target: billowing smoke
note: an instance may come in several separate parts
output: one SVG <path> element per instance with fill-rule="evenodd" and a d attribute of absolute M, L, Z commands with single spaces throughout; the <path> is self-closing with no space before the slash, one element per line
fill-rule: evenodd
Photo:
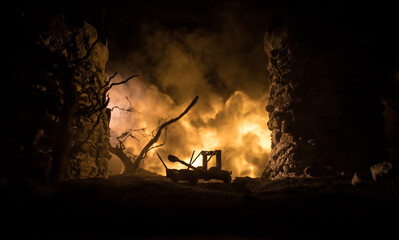
<path fill-rule="evenodd" d="M 197 155 L 201 150 L 222 150 L 222 168 L 233 172 L 233 176 L 259 176 L 266 166 L 270 145 L 270 133 L 267 128 L 267 114 L 264 109 L 267 104 L 267 86 L 265 64 L 266 59 L 263 50 L 262 35 L 255 35 L 248 26 L 244 15 L 237 12 L 220 12 L 216 18 L 219 26 L 212 30 L 198 28 L 190 31 L 185 29 L 170 29 L 158 23 L 142 23 L 139 50 L 130 53 L 127 60 L 109 62 L 107 71 L 111 75 L 115 71 L 120 73 L 114 81 L 120 81 L 132 74 L 141 75 L 125 85 L 113 88 L 110 94 L 111 99 L 110 106 L 128 107 L 129 103 L 126 98 L 130 100 L 135 111 L 131 113 L 123 112 L 116 109 L 112 112 L 111 127 L 111 135 L 113 139 L 127 129 L 146 128 L 146 133 L 136 135 L 137 139 L 129 139 L 125 144 L 130 152 L 137 155 L 151 136 L 151 132 L 163 121 L 178 116 L 187 106 L 195 96 L 199 95 L 199 101 L 190 112 L 179 121 L 168 127 L 166 144 L 150 152 L 144 163 L 144 168 L 165 175 L 165 169 L 156 155 L 156 151 L 165 159 L 168 154 L 173 154 L 188 161 L 194 149 Z M 121 165 L 117 158 L 113 158 L 110 164 L 111 174 L 120 173 Z M 171 167 L 182 168 L 177 164 L 167 163 Z M 158 142 L 163 142 L 163 135 Z"/>

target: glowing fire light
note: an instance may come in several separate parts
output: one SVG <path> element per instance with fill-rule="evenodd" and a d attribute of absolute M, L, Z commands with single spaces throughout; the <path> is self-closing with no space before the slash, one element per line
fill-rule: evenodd
<path fill-rule="evenodd" d="M 173 154 L 188 162 L 194 149 L 194 158 L 202 150 L 222 150 L 222 168 L 233 172 L 233 177 L 242 176 L 259 177 L 266 165 L 268 155 L 270 151 L 270 133 L 266 126 L 267 120 L 267 113 L 263 110 L 267 100 L 265 96 L 260 99 L 251 99 L 244 92 L 236 91 L 227 100 L 224 104 L 215 103 L 216 107 L 211 111 L 198 105 L 181 120 L 168 127 L 166 144 L 160 148 L 154 150 L 149 153 L 144 165 L 144 169 L 164 175 L 166 171 L 156 155 L 156 151 L 166 159 L 167 154 Z M 175 116 L 185 107 L 186 103 L 177 106 L 168 95 L 162 93 L 153 85 L 145 86 L 138 81 L 132 82 L 128 89 L 120 88 L 111 91 L 111 101 L 110 106 L 126 106 L 125 96 L 128 96 L 137 112 L 128 113 L 113 111 L 110 124 L 111 135 L 113 139 L 127 129 L 133 129 L 146 128 L 147 137 L 140 135 L 136 136 L 138 140 L 130 139 L 125 144 L 128 151 L 137 155 L 141 149 L 148 141 L 152 130 L 158 126 L 161 118 L 165 120 Z M 167 162 L 169 168 L 187 168 L 179 163 L 174 164 Z M 121 166 L 117 159 L 112 159 L 110 169 L 115 169 L 117 165 Z M 197 159 L 193 166 L 201 166 L 202 159 Z M 199 101 L 207 99 L 200 96 Z M 214 161 L 210 161 L 209 166 L 213 165 Z M 118 171 L 111 174 L 119 173 Z"/>

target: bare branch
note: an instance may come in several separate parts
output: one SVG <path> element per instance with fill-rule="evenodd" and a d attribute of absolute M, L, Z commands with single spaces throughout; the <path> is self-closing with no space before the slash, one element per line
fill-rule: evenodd
<path fill-rule="evenodd" d="M 114 86 L 115 86 L 127 83 L 129 81 L 134 78 L 140 76 L 136 74 L 131 76 L 124 80 L 120 82 L 116 83 L 111 83 L 111 81 L 115 78 L 118 73 L 116 72 L 111 76 L 110 76 L 108 80 L 105 84 L 100 87 L 96 94 L 96 96 L 100 96 L 100 94 L 103 90 L 102 98 L 105 99 L 109 99 L 108 94 L 109 90 Z"/>
<path fill-rule="evenodd" d="M 115 106 L 111 108 L 111 111 L 115 110 L 113 109 L 118 109 L 122 111 L 129 112 L 136 112 L 136 111 L 132 106 L 131 102 L 127 96 L 126 97 L 126 98 L 129 103 L 129 107 L 127 108 L 122 108 L 118 106 Z"/>
<path fill-rule="evenodd" d="M 113 86 L 116 86 L 127 83 L 129 81 L 134 78 L 140 76 L 136 74 L 134 75 L 133 75 L 124 80 L 120 82 L 115 83 L 111 83 L 107 89 L 108 92 Z M 109 80 L 108 83 L 110 82 Z"/>
<path fill-rule="evenodd" d="M 164 141 L 162 143 L 155 146 L 153 146 L 150 148 L 149 148 L 148 152 L 149 151 L 156 148 L 160 147 L 166 144 L 167 136 L 167 127 L 165 128 Z"/>
<path fill-rule="evenodd" d="M 108 86 L 110 82 L 111 82 L 113 78 L 115 78 L 118 73 L 116 72 L 111 76 L 110 76 L 108 80 L 107 85 Z"/>
<path fill-rule="evenodd" d="M 141 151 L 139 155 L 137 156 L 136 160 L 133 165 L 134 165 L 134 171 L 136 171 L 137 170 L 141 160 L 145 157 L 150 149 L 158 140 L 161 134 L 163 129 L 167 127 L 169 125 L 177 121 L 183 117 L 196 103 L 197 102 L 199 97 L 197 95 L 190 104 L 185 110 L 184 112 L 179 115 L 179 116 L 168 121 L 164 123 L 159 127 L 157 132 L 155 135 L 146 145 Z"/>
<path fill-rule="evenodd" d="M 133 135 L 133 134 L 137 132 L 138 133 L 142 135 L 143 136 L 145 136 L 141 133 L 145 131 L 145 128 L 140 128 L 142 129 L 130 129 L 124 132 L 119 136 L 117 137 L 118 141 L 123 142 L 125 142 L 127 138 L 131 137 L 132 138 L 138 141 L 140 140 Z"/>
<path fill-rule="evenodd" d="M 93 134 L 95 129 L 98 125 L 100 123 L 101 117 L 103 113 L 101 110 L 99 115 L 97 115 L 97 118 L 91 129 L 89 131 L 85 139 L 84 140 L 77 143 L 71 148 L 71 152 L 75 152 L 80 149 L 83 145 L 83 144 L 87 143 L 89 139 L 92 135 Z"/>

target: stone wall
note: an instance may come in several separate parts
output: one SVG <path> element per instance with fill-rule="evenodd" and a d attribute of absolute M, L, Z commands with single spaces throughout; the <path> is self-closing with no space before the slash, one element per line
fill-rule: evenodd
<path fill-rule="evenodd" d="M 41 16 L 36 13 L 21 12 L 19 18 L 20 31 L 17 36 L 18 45 L 14 65 L 21 69 L 16 75 L 13 88 L 15 91 L 14 96 L 22 107 L 18 110 L 16 123 L 9 123 L 17 129 L 16 133 L 22 141 L 15 139 L 16 151 L 9 166 L 13 173 L 20 174 L 36 179 L 49 179 L 54 161 L 54 152 L 57 144 L 64 138 L 71 138 L 71 141 L 63 141 L 71 148 L 63 168 L 62 176 L 64 180 L 100 177 L 106 177 L 109 159 L 108 146 L 110 133 L 109 126 L 109 116 L 104 108 L 99 108 L 101 87 L 106 84 L 105 65 L 108 59 L 108 50 L 107 45 L 98 40 L 96 28 L 84 21 L 70 22 L 65 14 L 54 12 Z M 74 101 L 70 105 L 72 118 L 69 125 L 71 129 L 62 129 L 63 113 L 66 104 L 66 100 L 71 94 Z M 72 83 L 68 92 L 65 87 L 68 80 Z"/>
<path fill-rule="evenodd" d="M 66 59 L 66 64 L 77 64 L 73 68 L 74 82 L 79 96 L 75 118 L 72 123 L 72 134 L 73 138 L 71 155 L 66 163 L 64 175 L 65 179 L 77 179 L 107 176 L 108 160 L 111 158 L 108 152 L 109 134 L 110 136 L 108 118 L 105 109 L 93 111 L 93 106 L 99 99 L 94 99 L 93 93 L 99 92 L 101 87 L 105 84 L 107 80 L 105 76 L 105 65 L 108 59 L 108 47 L 97 41 L 97 31 L 89 24 L 83 21 L 83 26 L 68 26 L 65 22 L 64 15 L 59 15 L 52 23 L 45 34 L 38 36 L 37 44 Z M 82 114 L 78 112 L 88 106 L 88 114 Z M 87 56 L 85 59 L 76 63 L 78 58 L 79 60 Z M 97 119 L 101 112 L 102 111 L 100 119 Z M 78 145 L 80 147 L 73 149 Z"/>
<path fill-rule="evenodd" d="M 264 38 L 264 49 L 268 57 L 269 86 L 270 96 L 269 102 L 266 108 L 269 114 L 268 128 L 272 131 L 272 148 L 267 168 L 264 173 L 264 177 L 277 178 L 295 176 L 324 176 L 366 170 L 374 163 L 379 162 L 386 158 L 386 153 L 384 149 L 383 112 L 384 108 L 380 100 L 379 81 L 370 63 L 365 46 L 358 42 L 357 36 L 348 29 L 335 27 L 336 19 L 330 20 L 325 16 L 318 18 L 321 9 L 297 9 L 297 12 L 289 12 L 284 19 L 283 23 L 267 31 Z"/>

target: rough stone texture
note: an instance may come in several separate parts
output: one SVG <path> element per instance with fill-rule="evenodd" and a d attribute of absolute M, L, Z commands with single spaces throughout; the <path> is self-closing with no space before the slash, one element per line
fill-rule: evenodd
<path fill-rule="evenodd" d="M 297 112 L 295 110 L 303 105 L 301 96 L 298 96 L 301 80 L 300 72 L 294 68 L 298 66 L 298 59 L 294 56 L 295 52 L 296 42 L 291 40 L 286 27 L 281 27 L 270 33 L 268 31 L 265 35 L 265 40 L 264 49 L 269 57 L 267 68 L 269 72 L 269 79 L 270 83 L 269 88 L 270 96 L 268 105 L 266 109 L 269 113 L 269 119 L 267 126 L 272 132 L 271 136 L 272 140 L 272 149 L 266 174 L 273 178 L 277 178 L 287 176 L 294 176 L 302 173 L 312 160 L 314 148 L 314 140 L 310 137 L 306 137 L 300 134 L 298 122 L 295 117 Z M 292 73 L 293 69 L 296 72 Z"/>
<path fill-rule="evenodd" d="M 279 178 L 295 176 L 320 176 L 362 170 L 366 171 L 369 166 L 385 159 L 383 121 L 382 113 L 384 108 L 380 100 L 378 79 L 365 52 L 364 45 L 359 44 L 357 37 L 348 29 L 334 28 L 331 22 L 317 18 L 317 11 L 298 10 L 285 19 L 285 23 L 273 28 L 266 32 L 264 39 L 264 49 L 268 57 L 269 87 L 270 96 L 268 105 L 266 109 L 269 114 L 268 128 L 272 131 L 272 148 L 267 168 L 263 176 L 270 178 Z M 295 16 L 296 12 L 300 12 L 301 16 Z"/>
<path fill-rule="evenodd" d="M 18 78 L 20 82 L 19 89 L 26 90 L 26 94 L 18 93 L 22 106 L 19 117 L 21 135 L 25 142 L 20 142 L 21 156 L 17 156 L 15 161 L 20 162 L 21 166 L 13 165 L 14 171 L 28 171 L 27 175 L 35 179 L 49 179 L 53 157 L 52 153 L 57 138 L 66 137 L 57 135 L 57 125 L 60 121 L 60 116 L 64 101 L 63 81 L 71 74 L 77 97 L 77 102 L 74 117 L 72 121 L 72 149 L 75 151 L 70 153 L 63 174 L 65 180 L 99 177 L 107 177 L 109 159 L 108 146 L 110 133 L 109 126 L 109 121 L 106 110 L 84 111 L 86 107 L 94 106 L 98 100 L 94 98 L 93 93 L 98 92 L 107 80 L 105 73 L 105 65 L 108 59 L 108 47 L 97 40 L 97 30 L 85 21 L 78 21 L 78 23 L 69 23 L 65 14 L 55 14 L 44 17 L 24 13 L 21 18 L 21 25 L 26 27 L 27 31 L 21 30 L 21 51 L 17 53 L 18 65 L 25 69 Z M 85 144 L 80 143 L 87 139 Z M 90 54 L 86 55 L 91 48 Z M 94 131 L 90 130 L 95 126 Z M 97 120 L 101 112 L 101 117 Z"/>
<path fill-rule="evenodd" d="M 104 109 L 100 120 L 95 129 L 88 139 L 76 152 L 72 153 L 65 169 L 65 179 L 77 179 L 97 177 L 106 177 L 108 162 L 111 156 L 108 152 L 109 132 L 109 124 L 107 115 Z M 41 45 L 45 48 L 65 58 L 70 63 L 76 61 L 77 58 L 84 58 L 89 50 L 97 40 L 97 30 L 85 21 L 82 27 L 71 27 L 66 24 L 62 14 L 52 23 L 45 35 L 39 36 L 37 44 Z M 92 100 L 88 94 L 98 91 L 105 84 L 107 80 L 105 76 L 105 65 L 108 59 L 108 48 L 100 42 L 97 42 L 87 58 L 79 63 L 73 73 L 77 91 L 81 93 L 78 100 L 79 109 L 92 105 L 97 100 Z M 96 111 L 87 116 L 80 117 L 73 122 L 73 146 L 81 142 L 85 141 L 91 130 L 97 121 L 97 117 L 101 112 Z"/>

